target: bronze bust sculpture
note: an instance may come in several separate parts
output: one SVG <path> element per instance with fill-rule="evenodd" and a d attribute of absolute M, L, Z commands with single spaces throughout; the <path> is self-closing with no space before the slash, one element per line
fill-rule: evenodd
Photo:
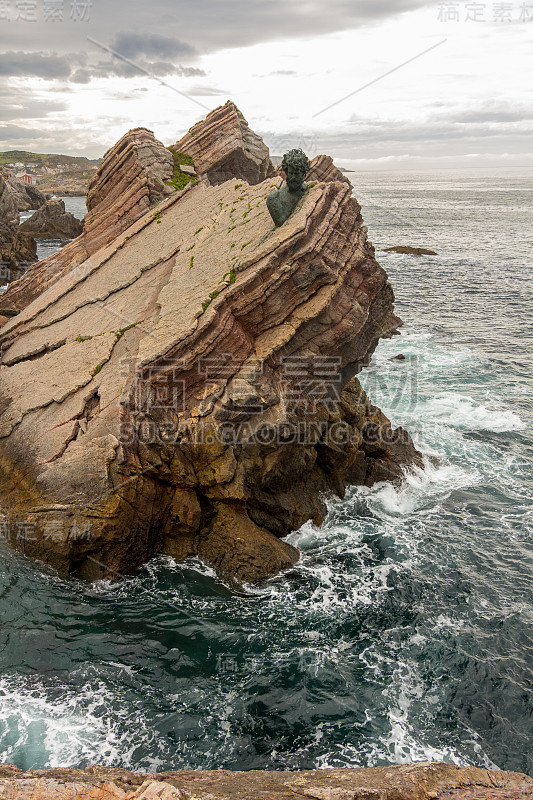
<path fill-rule="evenodd" d="M 277 228 L 284 223 L 293 211 L 305 192 L 306 187 L 303 181 L 310 167 L 309 159 L 301 149 L 292 149 L 283 156 L 282 168 L 286 176 L 286 184 L 279 189 L 270 193 L 267 198 L 267 207 Z"/>

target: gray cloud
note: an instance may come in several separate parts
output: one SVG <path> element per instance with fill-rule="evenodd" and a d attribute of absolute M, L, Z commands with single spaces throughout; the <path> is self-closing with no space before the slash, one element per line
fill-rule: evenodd
<path fill-rule="evenodd" d="M 141 56 L 168 59 L 178 58 L 182 59 L 196 55 L 196 49 L 190 45 L 175 38 L 153 33 L 120 32 L 116 35 L 111 47 L 124 56 L 131 59 L 135 59 Z"/>
<path fill-rule="evenodd" d="M 49 135 L 41 130 L 27 128 L 15 125 L 7 124 L 9 125 L 0 125 L 0 144 L 2 141 L 17 140 L 27 140 L 44 139 Z"/>
<path fill-rule="evenodd" d="M 19 77 L 27 76 L 38 77 L 48 79 L 63 79 L 68 78 L 71 72 L 71 68 L 69 62 L 65 56 L 49 55 L 39 52 L 12 52 L 0 53 L 0 76 Z"/>
<path fill-rule="evenodd" d="M 31 100 L 26 99 L 16 104 L 3 104 L 0 108 L 0 121 L 8 122 L 17 119 L 26 119 L 31 120 L 44 117 L 54 112 L 63 111 L 67 108 L 67 103 Z"/>
<path fill-rule="evenodd" d="M 129 58 L 143 57 L 149 60 L 179 60 L 189 63 L 196 53 L 207 53 L 230 47 L 239 47 L 279 39 L 315 36 L 368 24 L 426 5 L 428 0 L 396 0 L 392 8 L 389 0 L 331 0 L 294 0 L 290 3 L 280 0 L 261 2 L 244 0 L 198 0 L 158 0 L 154 3 L 134 3 L 129 0 L 115 0 L 111 3 L 93 0 L 89 22 L 72 22 L 66 13 L 63 23 L 53 24 L 3 23 L 0 33 L 0 47 L 6 48 L 7 40 L 13 49 L 41 51 L 44 39 L 48 47 L 58 53 L 90 51 L 87 35 L 112 46 Z"/>
<path fill-rule="evenodd" d="M 230 97 L 231 93 L 225 90 L 220 90 L 213 87 L 205 86 L 193 86 L 187 90 L 187 95 L 198 96 L 221 96 Z"/>

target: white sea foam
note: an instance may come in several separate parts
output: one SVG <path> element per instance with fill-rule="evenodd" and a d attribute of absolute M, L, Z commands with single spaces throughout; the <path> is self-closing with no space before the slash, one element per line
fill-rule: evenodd
<path fill-rule="evenodd" d="M 78 691 L 70 691 L 64 686 L 60 691 L 60 695 L 34 680 L 31 685 L 23 678 L 13 676 L 0 679 L 0 739 L 4 760 L 14 760 L 19 753 L 23 753 L 26 761 L 33 758 L 42 759 L 43 748 L 48 758 L 43 766 L 56 767 L 78 763 L 85 759 L 103 764 L 128 763 L 128 742 L 116 736 L 117 720 L 112 720 L 111 713 L 102 716 L 98 709 L 113 704 L 113 696 L 98 682 Z"/>
<path fill-rule="evenodd" d="M 503 407 L 488 407 L 477 402 L 472 398 L 456 393 L 449 392 L 440 394 L 418 405 L 417 412 L 427 420 L 445 424 L 461 430 L 484 430 L 494 432 L 512 431 L 525 429 L 527 425 L 513 412 Z"/>
<path fill-rule="evenodd" d="M 368 505 L 378 517 L 394 517 L 411 515 L 421 509 L 433 506 L 449 495 L 456 489 L 475 484 L 479 479 L 478 473 L 466 470 L 453 464 L 445 463 L 434 465 L 429 459 L 425 459 L 425 465 L 423 469 L 415 467 L 406 472 L 404 480 L 399 486 L 389 483 L 380 483 L 369 489 L 359 489 L 366 497 Z"/>

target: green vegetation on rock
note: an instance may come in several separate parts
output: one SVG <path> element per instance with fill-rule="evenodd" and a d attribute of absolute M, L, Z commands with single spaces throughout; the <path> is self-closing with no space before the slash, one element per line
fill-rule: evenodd
<path fill-rule="evenodd" d="M 184 188 L 190 183 L 197 183 L 197 177 L 189 175 L 181 171 L 180 166 L 182 164 L 195 167 L 193 159 L 188 155 L 181 152 L 171 151 L 174 161 L 174 168 L 171 180 L 166 182 L 166 185 L 173 186 L 176 190 L 180 190 Z"/>

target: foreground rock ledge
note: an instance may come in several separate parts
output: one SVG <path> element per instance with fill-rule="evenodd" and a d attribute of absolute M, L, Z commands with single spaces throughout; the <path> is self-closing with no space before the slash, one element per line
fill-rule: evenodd
<path fill-rule="evenodd" d="M 84 770 L 68 769 L 54 769 L 22 772 L 12 765 L 0 765 L 0 797 L 4 800 L 137 800 L 273 800 L 294 800 L 299 797 L 318 800 L 526 800 L 533 797 L 533 779 L 523 774 L 435 763 L 419 763 L 407 765 L 354 769 L 332 769 L 292 772 L 254 771 L 247 772 L 217 771 L 181 771 L 150 774 L 129 772 L 125 770 L 91 766 Z"/>

